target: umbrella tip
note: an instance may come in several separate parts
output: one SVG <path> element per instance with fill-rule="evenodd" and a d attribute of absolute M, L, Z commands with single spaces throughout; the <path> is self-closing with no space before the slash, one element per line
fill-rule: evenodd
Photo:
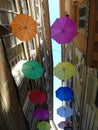
<path fill-rule="evenodd" d="M 66 14 L 67 17 L 69 17 L 69 14 Z"/>

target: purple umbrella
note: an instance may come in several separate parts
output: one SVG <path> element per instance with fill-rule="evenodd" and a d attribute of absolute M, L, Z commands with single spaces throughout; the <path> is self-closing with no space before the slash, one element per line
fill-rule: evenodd
<path fill-rule="evenodd" d="M 77 34 L 77 28 L 75 22 L 72 20 L 67 16 L 62 18 L 57 18 L 53 24 L 50 29 L 51 29 L 51 38 L 52 38 L 57 42 L 61 44 L 66 44 L 70 43 Z"/>
<path fill-rule="evenodd" d="M 36 119 L 40 121 L 41 120 L 45 120 L 49 118 L 49 114 L 48 110 L 47 110 L 43 108 L 37 108 L 34 112 L 33 114 Z"/>

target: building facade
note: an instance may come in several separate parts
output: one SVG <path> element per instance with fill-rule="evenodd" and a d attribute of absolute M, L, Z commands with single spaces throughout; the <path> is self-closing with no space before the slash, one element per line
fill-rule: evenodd
<path fill-rule="evenodd" d="M 35 104 L 30 102 L 28 96 L 31 91 L 35 89 L 39 89 L 45 93 L 47 97 L 47 101 L 43 104 L 42 103 L 42 107 L 47 109 L 48 110 L 50 115 L 48 120 L 46 121 L 53 120 L 53 72 L 51 71 L 53 68 L 52 54 L 52 50 L 50 36 L 50 24 L 49 20 L 48 1 L 46 0 L 4 0 L 0 0 L 0 54 L 0 130 L 32 130 L 36 129 L 36 125 L 37 121 L 33 116 L 33 111 L 35 110 L 36 106 Z M 26 42 L 21 41 L 13 35 L 10 24 L 13 19 L 16 15 L 21 13 L 26 14 L 27 14 L 31 16 L 37 23 L 37 33 L 35 37 L 30 41 Z M 32 80 L 25 78 L 21 70 L 22 68 L 23 63 L 28 60 L 32 60 L 40 62 L 44 70 L 43 76 L 37 80 Z"/>
<path fill-rule="evenodd" d="M 98 14 L 97 16 L 98 8 L 98 4 L 97 0 L 68 0 L 70 1 L 65 0 L 61 0 L 60 3 L 60 14 L 63 18 L 66 14 L 75 21 L 77 26 L 78 32 L 77 36 L 74 39 L 69 45 L 62 45 L 62 61 L 66 61 L 67 60 L 74 64 L 76 67 L 76 73 L 74 77 L 70 79 L 70 87 L 74 90 L 75 96 L 74 101 L 71 102 L 71 105 L 74 110 L 74 114 L 72 118 L 73 124 L 73 130 L 97 130 L 98 128 L 98 102 L 98 58 L 97 60 L 98 48 L 97 46 L 98 42 L 98 30 L 97 32 L 98 26 L 97 24 L 98 20 Z"/>

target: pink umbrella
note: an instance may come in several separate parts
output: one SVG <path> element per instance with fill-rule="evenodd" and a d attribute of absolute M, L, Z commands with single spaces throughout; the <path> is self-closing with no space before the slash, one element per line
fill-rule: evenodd
<path fill-rule="evenodd" d="M 41 120 L 45 120 L 49 118 L 49 114 L 48 110 L 47 110 L 43 108 L 37 108 L 34 112 L 33 114 L 36 119 L 40 121 Z"/>
<path fill-rule="evenodd" d="M 72 122 L 70 121 L 62 121 L 57 125 L 62 129 L 64 129 L 64 127 L 72 127 Z"/>
<path fill-rule="evenodd" d="M 53 24 L 50 29 L 51 29 L 51 38 L 52 38 L 57 42 L 61 44 L 66 44 L 70 43 L 77 34 L 77 28 L 75 22 L 72 20 L 67 16 L 62 18 L 57 18 Z"/>

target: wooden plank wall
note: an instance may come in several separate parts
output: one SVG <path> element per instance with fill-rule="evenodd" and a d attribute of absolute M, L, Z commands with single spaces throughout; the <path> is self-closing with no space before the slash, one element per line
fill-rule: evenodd
<path fill-rule="evenodd" d="M 89 29 L 88 36 L 87 51 L 87 65 L 91 67 L 98 68 L 98 12 L 97 14 L 98 10 L 98 0 L 91 0 L 90 3 L 90 11 L 89 15 L 90 13 L 89 18 Z"/>
<path fill-rule="evenodd" d="M 83 119 L 82 130 L 98 130 L 98 110 L 94 104 L 86 104 L 84 115 Z"/>

